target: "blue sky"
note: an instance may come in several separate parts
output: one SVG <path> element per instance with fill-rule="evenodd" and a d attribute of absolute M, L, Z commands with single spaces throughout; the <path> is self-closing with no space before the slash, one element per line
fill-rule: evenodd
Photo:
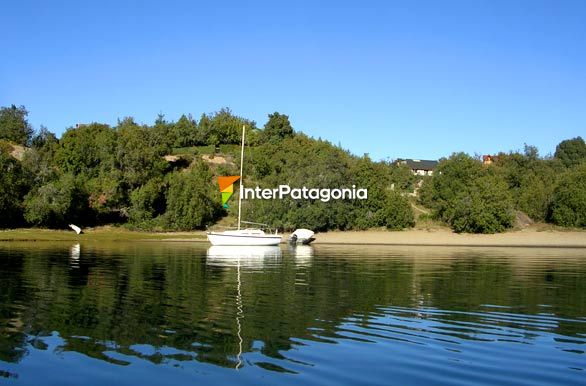
<path fill-rule="evenodd" d="M 225 107 L 264 126 L 267 114 L 277 111 L 289 115 L 295 129 L 343 146 L 357 154 L 369 153 L 373 158 L 438 158 L 456 151 L 484 153 L 522 149 L 525 142 L 537 146 L 542 154 L 553 153 L 558 142 L 586 133 L 586 1 L 541 0 L 389 1 L 239 1 L 36 1 L 13 1 L 3 4 L 0 19 L 2 43 L 0 62 L 0 105 L 25 105 L 30 112 L 29 121 L 37 128 L 42 124 L 58 134 L 76 123 L 96 121 L 114 124 L 120 117 L 133 116 L 138 122 L 152 123 L 160 111 L 173 121 L 183 113 L 200 114 Z"/>

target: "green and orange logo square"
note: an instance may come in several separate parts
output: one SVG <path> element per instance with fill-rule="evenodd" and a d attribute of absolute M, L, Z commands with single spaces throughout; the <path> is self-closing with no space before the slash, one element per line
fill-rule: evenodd
<path fill-rule="evenodd" d="M 234 190 L 233 184 L 241 178 L 238 176 L 218 176 L 218 182 L 222 198 L 222 206 L 225 208 L 229 208 L 228 201 L 233 194 Z"/>

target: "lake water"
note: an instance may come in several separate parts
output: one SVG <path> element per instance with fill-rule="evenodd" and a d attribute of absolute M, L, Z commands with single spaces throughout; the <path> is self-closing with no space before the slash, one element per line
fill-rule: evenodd
<path fill-rule="evenodd" d="M 174 243 L 60 244 L 40 243 L 0 243 L 0 383 L 28 385 L 161 385 L 229 384 L 254 385 L 559 385 L 586 384 L 586 249 L 555 249 L 328 246 L 253 249 L 208 247 L 205 243 Z"/>

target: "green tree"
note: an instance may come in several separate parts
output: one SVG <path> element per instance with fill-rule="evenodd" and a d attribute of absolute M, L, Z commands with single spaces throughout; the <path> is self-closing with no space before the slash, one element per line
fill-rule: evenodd
<path fill-rule="evenodd" d="M 368 189 L 368 199 L 364 200 L 358 200 L 352 204 L 352 215 L 349 219 L 352 228 L 365 229 L 382 226 L 386 223 L 385 216 L 381 212 L 385 206 L 390 186 L 391 169 L 387 164 L 374 162 L 366 155 L 350 161 L 350 167 L 348 174 L 352 176 L 352 182 L 356 187 Z"/>
<path fill-rule="evenodd" d="M 124 184 L 122 173 L 117 169 L 104 170 L 97 176 L 88 180 L 83 180 L 84 191 L 89 195 L 88 200 L 89 206 L 97 217 L 99 219 L 111 220 L 112 221 L 122 218 L 128 217 L 128 204 L 127 200 L 128 196 L 127 185 Z"/>
<path fill-rule="evenodd" d="M 57 178 L 57 170 L 54 164 L 55 155 L 59 147 L 59 142 L 55 135 L 42 126 L 39 132 L 34 135 L 31 142 L 31 147 L 25 152 L 22 160 L 22 164 L 24 168 L 31 177 L 32 187 L 37 187 L 45 184 Z"/>
<path fill-rule="evenodd" d="M 534 145 L 529 145 L 525 143 L 524 146 L 524 156 L 529 159 L 532 160 L 538 160 L 539 158 L 539 153 L 537 147 L 533 146 Z"/>
<path fill-rule="evenodd" d="M 473 181 L 480 177 L 483 173 L 482 164 L 465 153 L 455 153 L 448 159 L 441 159 L 432 181 L 433 183 L 431 199 L 432 207 L 435 211 L 437 217 L 446 222 L 451 224 L 452 216 L 451 210 L 458 194 L 466 194 Z"/>
<path fill-rule="evenodd" d="M 571 167 L 576 165 L 586 160 L 586 144 L 584 140 L 579 136 L 572 139 L 565 140 L 559 143 L 556 148 L 555 157 L 561 160 L 566 167 Z"/>
<path fill-rule="evenodd" d="M 31 147 L 37 149 L 51 148 L 49 150 L 54 150 L 53 148 L 58 144 L 58 140 L 55 134 L 49 131 L 45 126 L 41 126 L 38 132 L 34 134 L 31 140 Z"/>
<path fill-rule="evenodd" d="M 4 107 L 0 108 L 0 139 L 4 139 L 26 146 L 30 141 L 34 131 L 27 119 L 28 112 L 24 106 L 16 107 L 15 105 L 11 105 L 11 107 Z"/>
<path fill-rule="evenodd" d="M 160 144 L 163 144 L 170 149 L 174 147 L 177 139 L 176 134 L 174 130 L 174 124 L 167 121 L 162 113 L 158 114 L 153 127 L 152 128 L 152 134 L 155 141 Z"/>
<path fill-rule="evenodd" d="M 211 223 L 218 218 L 221 212 L 221 205 L 219 197 L 219 193 L 212 182 L 212 175 L 207 165 L 202 161 L 198 161 L 190 170 L 172 173 L 168 179 L 168 190 L 166 196 L 166 202 L 167 210 L 165 214 L 166 225 L 171 229 L 178 230 L 191 230 L 200 229 Z"/>
<path fill-rule="evenodd" d="M 165 212 L 165 198 L 166 186 L 162 179 L 158 178 L 154 178 L 142 186 L 132 191 L 130 196 L 131 206 L 129 213 L 129 220 L 136 225 L 152 219 Z"/>
<path fill-rule="evenodd" d="M 325 141 L 311 139 L 301 133 L 278 142 L 267 142 L 251 150 L 250 161 L 245 164 L 245 175 L 250 169 L 251 177 L 246 179 L 246 183 L 259 185 L 268 188 L 275 188 L 282 184 L 287 184 L 292 187 L 337 188 L 350 187 L 354 184 L 349 172 L 351 158 L 349 154 Z M 244 217 L 252 221 L 266 223 L 278 228 L 289 230 L 304 226 L 316 230 L 345 229 L 351 216 L 352 208 L 349 203 L 344 201 L 297 200 L 287 199 L 270 201 L 262 200 L 251 200 L 243 205 Z"/>
<path fill-rule="evenodd" d="M 246 126 L 249 131 L 256 129 L 256 122 L 234 115 L 229 108 L 224 108 L 212 114 L 205 114 L 201 117 L 198 129 L 197 142 L 207 145 L 212 145 L 216 146 L 222 144 L 237 144 L 241 143 L 242 127 Z"/>
<path fill-rule="evenodd" d="M 280 141 L 285 138 L 290 137 L 294 135 L 294 131 L 289 120 L 289 116 L 275 112 L 268 115 L 269 118 L 267 122 L 264 127 L 263 136 L 265 141 Z"/>
<path fill-rule="evenodd" d="M 60 140 L 60 145 L 55 155 L 55 161 L 60 170 L 64 173 L 69 173 L 89 179 L 97 176 L 101 173 L 110 171 L 114 168 L 116 144 L 118 140 L 116 133 L 110 126 L 104 124 L 94 123 L 85 125 L 81 125 L 76 128 L 70 128 L 64 133 Z"/>
<path fill-rule="evenodd" d="M 197 122 L 190 116 L 182 115 L 178 121 L 172 125 L 173 129 L 172 129 L 174 140 L 173 147 L 184 147 L 193 146 L 197 144 L 197 129 L 198 131 Z"/>
<path fill-rule="evenodd" d="M 448 211 L 449 215 L 449 221 L 453 228 L 457 232 L 482 233 L 493 233 L 502 232 L 513 225 L 513 204 L 505 182 L 494 175 L 485 175 L 475 180 L 466 192 L 458 192 Z"/>
<path fill-rule="evenodd" d="M 410 168 L 405 164 L 398 164 L 394 163 L 389 165 L 390 173 L 390 182 L 396 190 L 403 192 L 413 192 L 417 181 L 418 177 L 414 175 Z"/>
<path fill-rule="evenodd" d="M 527 145 L 524 153 L 512 152 L 507 154 L 501 153 L 495 163 L 489 167 L 507 182 L 516 209 L 523 212 L 535 221 L 544 221 L 548 218 L 553 192 L 560 174 L 564 172 L 564 168 L 558 159 L 541 159 L 534 148 Z"/>
<path fill-rule="evenodd" d="M 496 175 L 488 168 L 484 167 L 479 160 L 474 159 L 464 153 L 458 153 L 452 155 L 449 159 L 441 161 L 433 178 L 432 195 L 431 193 L 432 208 L 436 217 L 450 225 L 456 232 L 489 233 L 501 232 L 513 225 L 513 202 L 506 183 L 503 178 Z"/>
<path fill-rule="evenodd" d="M 381 211 L 381 221 L 383 226 L 390 230 L 399 230 L 412 227 L 415 225 L 414 215 L 409 200 L 398 192 L 392 191 L 394 192 L 388 192 L 386 199 L 383 203 L 384 205 Z"/>
<path fill-rule="evenodd" d="M 64 227 L 71 222 L 78 222 L 87 223 L 87 219 L 84 215 L 87 211 L 87 197 L 77 185 L 75 177 L 70 174 L 64 174 L 60 179 L 48 183 L 28 193 L 24 201 L 24 205 L 25 211 L 24 216 L 27 222 L 37 226 Z"/>
<path fill-rule="evenodd" d="M 124 182 L 131 191 L 144 184 L 149 180 L 155 177 L 162 176 L 167 166 L 166 162 L 162 157 L 171 150 L 164 144 L 158 143 L 152 131 L 148 127 L 137 125 L 132 118 L 126 118 L 120 121 L 116 129 L 118 139 L 116 145 L 116 167 L 120 170 Z"/>
<path fill-rule="evenodd" d="M 307 227 L 320 231 L 332 229 L 363 229 L 384 226 L 395 229 L 409 226 L 410 221 L 396 221 L 394 208 L 390 208 L 384 213 L 391 184 L 394 177 L 392 165 L 382 162 L 374 162 L 368 156 L 356 157 L 326 141 L 312 139 L 300 133 L 273 141 L 264 141 L 253 149 L 244 170 L 251 171 L 250 176 L 245 178 L 248 185 L 257 185 L 268 188 L 275 188 L 282 183 L 292 187 L 327 188 L 368 188 L 368 200 L 331 200 L 325 203 L 318 199 L 296 200 L 289 198 L 270 201 L 264 200 L 248 200 L 243 202 L 243 214 L 246 219 L 266 223 L 281 229 L 290 230 L 300 227 Z M 401 213 L 410 213 L 412 207 L 408 204 L 401 207 L 407 211 Z M 400 198 L 397 207 L 405 202 Z M 412 179 L 410 170 L 407 179 Z"/>
<path fill-rule="evenodd" d="M 219 139 L 216 134 L 212 132 L 212 126 L 210 117 L 206 114 L 202 114 L 199 121 L 198 128 L 196 133 L 195 144 L 196 146 L 209 145 L 212 141 L 214 145 L 219 144 Z M 214 138 L 209 138 L 214 134 Z"/>
<path fill-rule="evenodd" d="M 23 197 L 28 189 L 28 182 L 24 171 L 20 163 L 9 155 L 0 150 L 0 227 L 13 226 L 17 225 L 21 222 L 22 216 L 22 210 L 21 206 Z"/>
<path fill-rule="evenodd" d="M 557 225 L 573 227 L 586 227 L 586 164 L 583 164 L 565 173 L 555 190 L 552 202 L 551 219 Z"/>
<path fill-rule="evenodd" d="M 433 176 L 423 176 L 420 183 L 421 184 L 418 191 L 417 202 L 423 206 L 427 208 L 432 208 L 434 205 L 434 197 Z"/>

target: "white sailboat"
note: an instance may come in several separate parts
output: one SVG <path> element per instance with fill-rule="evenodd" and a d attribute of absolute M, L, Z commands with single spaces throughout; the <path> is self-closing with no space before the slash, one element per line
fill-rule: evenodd
<path fill-rule="evenodd" d="M 242 194 L 239 194 L 238 209 L 238 225 L 236 230 L 228 230 L 220 232 L 215 232 L 211 231 L 207 233 L 207 237 L 211 244 L 215 246 L 272 246 L 277 245 L 282 241 L 282 236 L 277 234 L 267 234 L 261 229 L 255 228 L 241 229 L 241 223 L 260 225 L 265 225 L 263 224 L 258 224 L 241 221 L 241 212 Z M 245 127 L 243 125 L 241 155 L 240 175 L 241 193 L 243 190 L 243 169 L 244 153 Z"/>

